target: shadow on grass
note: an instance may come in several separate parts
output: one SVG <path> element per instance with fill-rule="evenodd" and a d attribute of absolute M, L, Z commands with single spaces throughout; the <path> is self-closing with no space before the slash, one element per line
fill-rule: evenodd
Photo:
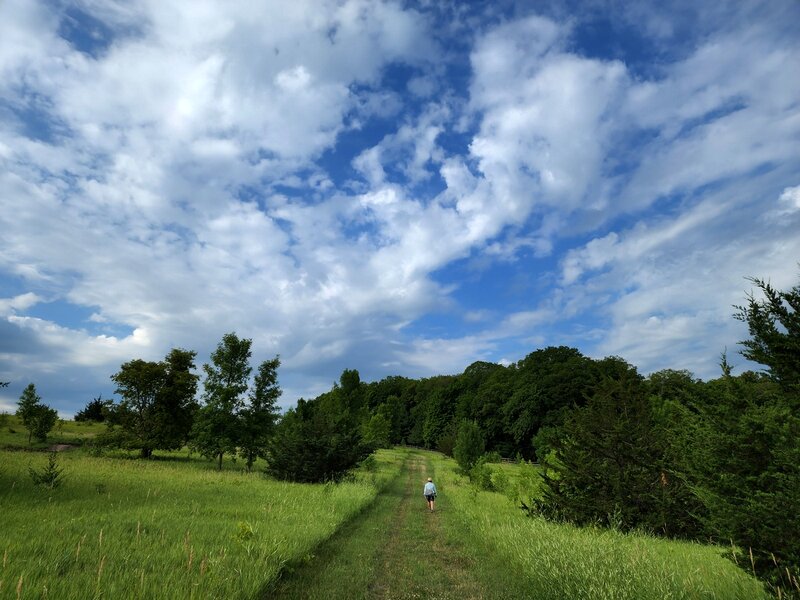
<path fill-rule="evenodd" d="M 277 598 L 310 598 L 308 587 L 337 560 L 341 560 L 343 546 L 353 538 L 364 538 L 366 544 L 382 545 L 383 540 L 372 535 L 370 529 L 385 519 L 383 512 L 388 512 L 391 507 L 399 505 L 404 498 L 404 489 L 405 469 L 395 479 L 379 491 L 374 500 L 340 526 L 333 535 L 311 550 L 306 557 L 286 563 L 277 578 L 265 584 L 252 596 L 250 600 L 263 600 Z M 340 593 L 353 582 L 341 581 Z M 358 595 L 347 594 L 352 598 Z"/>

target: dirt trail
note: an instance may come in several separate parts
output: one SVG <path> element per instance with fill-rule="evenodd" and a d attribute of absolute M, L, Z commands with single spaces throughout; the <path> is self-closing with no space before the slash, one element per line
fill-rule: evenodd
<path fill-rule="evenodd" d="M 445 495 L 437 500 L 437 512 L 429 513 L 422 494 L 422 486 L 430 471 L 421 455 L 412 455 L 399 478 L 380 494 L 373 507 L 347 526 L 318 550 L 314 560 L 283 579 L 278 588 L 270 591 L 269 598 L 321 598 L 408 599 L 415 598 L 465 600 L 490 597 L 471 573 L 471 561 L 459 548 L 446 540 L 439 512 L 450 510 Z"/>
<path fill-rule="evenodd" d="M 487 596 L 471 575 L 469 569 L 470 561 L 461 554 L 458 548 L 446 543 L 438 513 L 449 508 L 444 498 L 437 499 L 437 511 L 430 514 L 422 494 L 423 484 L 430 470 L 420 458 L 414 457 L 411 462 L 405 487 L 403 501 L 392 528 L 393 534 L 383 548 L 381 566 L 370 589 L 369 598 L 457 598 L 466 600 L 472 598 L 483 598 Z"/>

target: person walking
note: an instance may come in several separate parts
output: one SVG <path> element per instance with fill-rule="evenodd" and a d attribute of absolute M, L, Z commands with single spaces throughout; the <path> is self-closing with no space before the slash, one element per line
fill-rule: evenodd
<path fill-rule="evenodd" d="M 423 493 L 427 501 L 430 511 L 433 512 L 434 511 L 435 499 L 437 491 L 435 485 L 429 476 L 424 486 Z"/>

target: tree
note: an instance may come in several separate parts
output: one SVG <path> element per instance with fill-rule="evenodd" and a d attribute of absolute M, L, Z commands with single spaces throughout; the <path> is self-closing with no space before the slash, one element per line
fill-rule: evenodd
<path fill-rule="evenodd" d="M 164 450 L 175 450 L 181 448 L 187 442 L 198 406 L 196 398 L 199 377 L 194 373 L 196 352 L 174 347 L 166 356 L 163 362 L 164 368 L 164 382 L 156 398 L 155 413 L 155 425 L 152 435 L 154 447 Z"/>
<path fill-rule="evenodd" d="M 113 404 L 113 401 L 109 399 L 105 400 L 102 399 L 102 395 L 101 395 L 87 403 L 87 404 L 84 408 L 76 413 L 74 420 L 77 422 L 91 421 L 98 422 L 105 422 L 107 415 Z"/>
<path fill-rule="evenodd" d="M 122 364 L 119 371 L 111 376 L 116 385 L 115 392 L 122 397 L 122 401 L 114 410 L 110 420 L 112 424 L 119 425 L 128 436 L 128 446 L 139 449 L 142 458 L 149 458 L 157 444 L 152 435 L 156 428 L 157 414 L 156 403 L 166 380 L 166 369 L 164 363 L 135 359 Z"/>
<path fill-rule="evenodd" d="M 705 384 L 706 396 L 696 409 L 699 416 L 693 439 L 693 452 L 689 455 L 691 471 L 698 494 L 707 510 L 706 524 L 711 533 L 722 540 L 728 540 L 752 553 L 754 571 L 776 593 L 786 596 L 794 590 L 795 597 L 800 597 L 796 584 L 800 576 L 800 510 L 794 507 L 800 507 L 800 310 L 800 284 L 787 291 L 778 291 L 764 280 L 753 278 L 752 282 L 762 291 L 764 298 L 759 301 L 750 293 L 746 305 L 737 307 L 734 317 L 747 323 L 750 338 L 742 342 L 744 356 L 765 366 L 766 373 L 746 372 L 735 378 L 725 356 L 722 363 L 723 377 Z"/>
<path fill-rule="evenodd" d="M 598 379 L 603 367 L 602 362 L 596 362 L 582 355 L 577 349 L 564 346 L 555 347 L 551 346 L 531 353 L 516 364 L 512 395 L 501 409 L 506 421 L 506 429 L 513 437 L 514 441 L 521 454 L 533 459 L 532 440 L 542 426 L 560 427 L 567 412 L 574 407 L 584 405 L 588 394 Z"/>
<path fill-rule="evenodd" d="M 339 385 L 334 385 L 334 389 L 310 401 L 300 400 L 296 408 L 287 412 L 281 420 L 268 444 L 267 455 L 267 472 L 280 479 L 304 482 L 318 482 L 339 479 L 372 451 L 369 444 L 364 443 L 362 429 L 359 425 L 361 416 L 360 403 L 353 401 L 354 393 L 358 394 L 362 388 L 356 371 L 344 370 Z"/>
<path fill-rule="evenodd" d="M 277 402 L 282 392 L 277 383 L 277 370 L 280 365 L 280 360 L 277 355 L 274 359 L 262 362 L 254 379 L 253 387 L 249 396 L 249 405 L 242 409 L 240 413 L 240 431 L 239 452 L 246 462 L 247 471 L 250 471 L 256 458 L 265 456 L 268 441 L 272 434 L 279 416 L 279 410 Z"/>
<path fill-rule="evenodd" d="M 110 377 L 117 385 L 115 392 L 123 398 L 119 405 L 109 410 L 109 424 L 120 426 L 124 434 L 124 446 L 131 448 L 139 448 L 142 458 L 150 458 L 154 449 L 171 450 L 181 448 L 186 441 L 196 407 L 197 375 L 193 373 L 195 352 L 177 348 L 171 350 L 163 361 L 155 362 L 136 359 L 122 364 L 119 371 Z"/>
<path fill-rule="evenodd" d="M 685 528 L 686 510 L 683 500 L 690 501 L 691 495 L 666 460 L 666 443 L 657 426 L 646 387 L 634 368 L 618 358 L 615 365 L 606 365 L 608 371 L 618 373 L 616 377 L 605 377 L 598 385 L 586 405 L 571 412 L 555 445 L 555 455 L 547 459 L 542 498 L 535 506 L 538 512 L 548 517 L 584 524 L 600 522 L 625 530 L 639 527 L 675 536 Z"/>
<path fill-rule="evenodd" d="M 30 383 L 23 391 L 20 397 L 16 414 L 22 421 L 23 425 L 29 431 L 28 444 L 34 436 L 40 441 L 45 441 L 48 434 L 56 424 L 58 417 L 57 411 L 45 405 L 41 404 L 41 398 L 37 393 L 34 383 Z"/>
<path fill-rule="evenodd" d="M 386 415 L 386 411 L 378 411 L 376 414 L 372 415 L 366 423 L 362 426 L 364 443 L 374 449 L 391 447 L 390 434 L 391 436 L 391 421 Z"/>
<path fill-rule="evenodd" d="M 224 335 L 211 357 L 211 364 L 204 364 L 203 369 L 206 376 L 204 383 L 204 397 L 205 405 L 198 411 L 192 430 L 192 445 L 204 456 L 217 459 L 220 471 L 224 454 L 236 452 L 241 436 L 239 413 L 243 406 L 243 395 L 248 387 L 248 381 L 251 371 L 250 361 L 252 340 L 248 339 L 239 339 L 234 332 Z"/>
<path fill-rule="evenodd" d="M 453 450 L 454 457 L 464 472 L 469 472 L 485 452 L 485 446 L 483 437 L 479 427 L 475 421 L 470 421 L 464 420 L 460 425 Z"/>
<path fill-rule="evenodd" d="M 58 420 L 58 414 L 56 410 L 45 405 L 40 404 L 35 408 L 33 422 L 33 435 L 41 442 L 46 441 L 48 435 L 55 425 Z"/>
<path fill-rule="evenodd" d="M 765 298 L 759 300 L 751 293 L 745 306 L 738 306 L 734 318 L 747 323 L 750 339 L 740 342 L 744 349 L 741 354 L 750 360 L 766 366 L 770 376 L 785 389 L 800 395 L 800 283 L 787 291 L 779 291 L 772 287 L 770 283 L 758 278 L 749 278 L 760 290 Z"/>
<path fill-rule="evenodd" d="M 41 398 L 36 392 L 35 384 L 30 383 L 23 391 L 19 399 L 16 414 L 21 420 L 23 425 L 29 432 L 28 443 L 30 444 L 31 440 L 37 421 Z"/>

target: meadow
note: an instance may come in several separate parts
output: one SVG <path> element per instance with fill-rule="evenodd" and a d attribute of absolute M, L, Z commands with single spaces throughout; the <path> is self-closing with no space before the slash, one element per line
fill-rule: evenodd
<path fill-rule="evenodd" d="M 153 460 L 139 460 L 122 450 L 95 456 L 91 446 L 57 454 L 66 482 L 54 490 L 34 486 L 28 470 L 42 471 L 49 453 L 19 451 L 27 446 L 27 437 L 7 423 L 0 438 L 7 446 L 0 453 L 0 598 L 256 598 L 278 592 L 278 597 L 371 598 L 392 588 L 396 596 L 433 589 L 432 597 L 462 597 L 561 599 L 766 599 L 760 583 L 722 556 L 729 549 L 592 527 L 580 528 L 527 517 L 518 504 L 539 493 L 538 467 L 529 463 L 488 465 L 496 492 L 481 491 L 457 470 L 456 462 L 437 453 L 403 448 L 379 451 L 348 479 L 338 484 L 292 484 L 269 479 L 258 470 L 246 474 L 241 463 L 228 460 L 219 472 L 213 463 L 187 452 L 161 453 Z M 89 440 L 98 427 L 67 423 L 40 448 L 69 439 Z M 433 474 L 440 491 L 436 514 L 428 515 L 417 489 L 426 474 Z"/>
<path fill-rule="evenodd" d="M 713 545 L 663 539 L 640 533 L 623 533 L 606 528 L 579 527 L 528 517 L 518 508 L 520 499 L 529 498 L 538 488 L 538 478 L 530 476 L 538 467 L 524 463 L 520 465 L 491 465 L 493 480 L 504 493 L 480 491 L 457 472 L 455 461 L 434 454 L 431 463 L 446 508 L 441 517 L 448 523 L 446 529 L 456 542 L 472 550 L 480 577 L 487 585 L 496 585 L 498 578 L 512 577 L 515 581 L 503 583 L 521 597 L 544 600 L 575 599 L 601 599 L 660 600 L 683 599 L 755 600 L 768 597 L 759 581 L 738 568 L 723 555 L 731 550 Z"/>
<path fill-rule="evenodd" d="M 261 474 L 230 470 L 188 469 L 183 461 L 142 461 L 90 456 L 80 451 L 59 454 L 59 464 L 64 468 L 65 484 L 53 491 L 34 487 L 27 469 L 41 469 L 47 461 L 47 453 L 0 451 L 0 512 L 2 519 L 0 578 L 0 598 L 234 598 L 251 596 L 289 564 L 302 562 L 320 542 L 367 506 L 399 470 L 402 454 L 390 451 L 378 453 L 371 471 L 363 470 L 350 481 L 338 484 L 308 485 L 271 481 Z"/>
<path fill-rule="evenodd" d="M 0 448 L 28 448 L 40 450 L 55 444 L 84 445 L 99 433 L 106 430 L 106 425 L 102 423 L 90 422 L 77 422 L 70 420 L 59 420 L 44 443 L 34 439 L 28 444 L 28 433 L 16 415 L 6 414 L 0 414 Z"/>

